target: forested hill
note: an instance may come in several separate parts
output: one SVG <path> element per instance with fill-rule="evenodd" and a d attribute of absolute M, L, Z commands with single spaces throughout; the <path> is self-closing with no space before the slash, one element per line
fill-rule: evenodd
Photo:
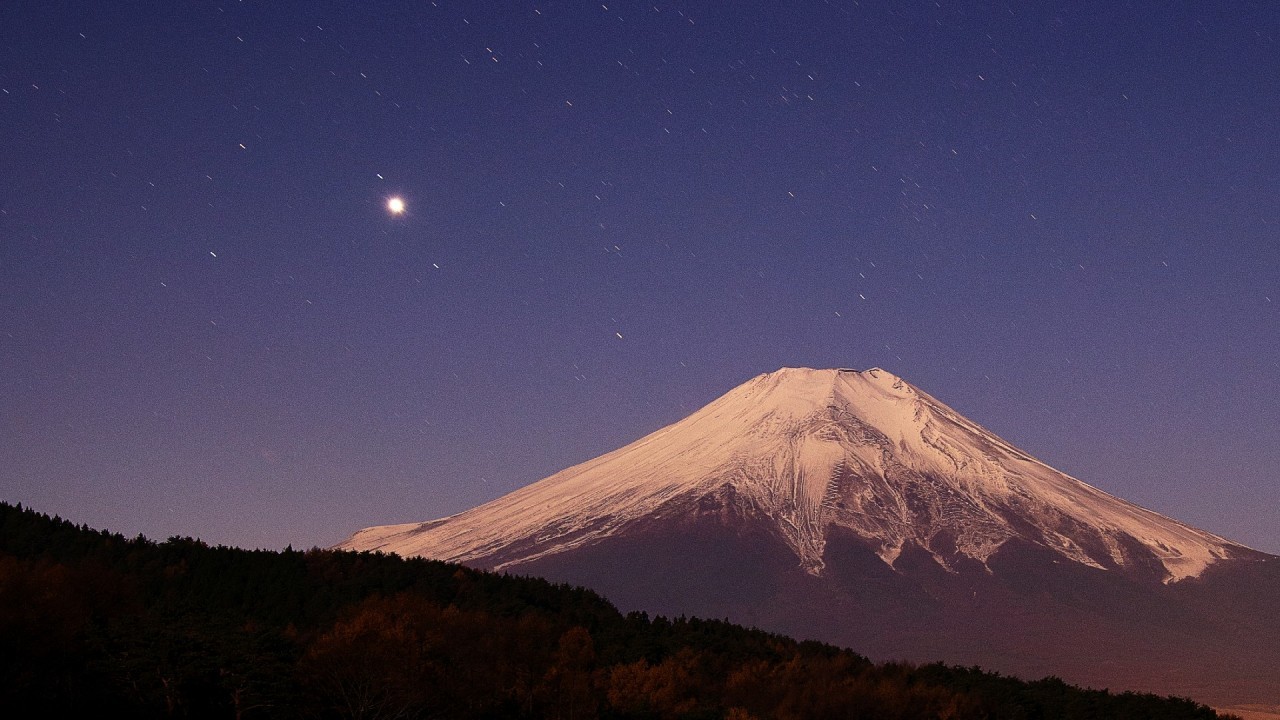
<path fill-rule="evenodd" d="M 954 719 L 1215 718 L 1215 712 L 1192 701 L 1076 689 L 1054 679 L 1025 682 L 973 669 L 872 663 L 852 652 L 713 621 L 623 615 L 593 592 L 532 579 L 480 573 L 456 565 L 384 555 L 317 550 L 272 552 L 213 547 L 187 537 L 158 542 L 95 530 L 0 502 L 0 691 L 8 716 L 449 718 L 796 718 Z"/>

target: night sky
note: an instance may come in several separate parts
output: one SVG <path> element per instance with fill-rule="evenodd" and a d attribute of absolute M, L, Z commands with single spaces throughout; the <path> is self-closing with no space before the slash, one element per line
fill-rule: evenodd
<path fill-rule="evenodd" d="M 4 0 L 0 19 L 0 498 L 124 533 L 266 547 L 329 545 L 362 526 L 430 519 L 466 509 L 672 423 L 752 376 L 784 366 L 887 368 L 1057 468 L 1110 492 L 1265 551 L 1280 551 L 1280 3 L 1264 2 L 602 2 L 124 2 Z"/>

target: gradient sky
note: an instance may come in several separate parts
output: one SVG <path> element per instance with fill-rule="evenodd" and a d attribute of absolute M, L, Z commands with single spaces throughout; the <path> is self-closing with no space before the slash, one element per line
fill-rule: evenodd
<path fill-rule="evenodd" d="M 266 547 L 330 545 L 361 526 L 428 519 L 466 509 L 673 422 L 752 376 L 784 366 L 888 368 L 1048 463 L 1110 492 L 1265 551 L 1280 551 L 1280 3 L 1264 2 L 593 2 L 4 1 L 0 18 L 0 497 L 115 531 Z M 395 218 L 385 203 L 398 194 L 409 210 Z"/>

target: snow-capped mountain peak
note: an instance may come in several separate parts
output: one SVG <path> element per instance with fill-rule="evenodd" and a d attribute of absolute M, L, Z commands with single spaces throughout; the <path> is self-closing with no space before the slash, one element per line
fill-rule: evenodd
<path fill-rule="evenodd" d="M 826 539 L 835 527 L 854 533 L 891 566 L 907 546 L 921 547 L 946 569 L 967 561 L 982 563 L 1014 539 L 1044 548 L 1075 562 L 1106 569 L 1160 568 L 1167 583 L 1198 575 L 1210 564 L 1244 548 L 1109 495 L 1041 463 L 890 372 L 883 370 L 785 368 L 751 379 L 686 418 L 619 449 L 563 471 L 477 508 L 437 521 L 367 528 L 355 534 L 340 547 L 383 550 L 501 568 L 597 543 L 649 518 L 681 516 L 713 505 L 764 523 L 794 551 L 796 562 L 814 575 L 824 573 Z"/>

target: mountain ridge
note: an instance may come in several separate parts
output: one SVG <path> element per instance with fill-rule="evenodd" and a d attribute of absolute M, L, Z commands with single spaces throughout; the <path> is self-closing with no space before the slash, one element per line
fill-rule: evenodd
<path fill-rule="evenodd" d="M 639 519 L 718 493 L 771 520 L 808 572 L 822 574 L 825 539 L 832 526 L 849 529 L 879 544 L 877 555 L 891 567 L 908 542 L 922 546 L 945 569 L 969 558 L 984 563 L 1002 545 L 1015 537 L 1047 547 L 1070 560 L 1105 569 L 1150 570 L 1158 563 L 1162 582 L 1174 582 L 1199 575 L 1212 562 L 1256 551 L 1116 497 L 1051 468 L 887 370 L 784 368 L 748 380 L 685 418 L 614 451 L 572 467 L 491 502 L 444 519 L 361 529 L 337 547 L 349 549 L 374 549 L 472 563 L 498 570 L 602 540 Z"/>
<path fill-rule="evenodd" d="M 756 376 L 688 416 L 634 442 L 448 519 L 360 530 L 343 547 L 455 560 L 476 568 L 531 575 L 596 589 L 621 608 L 668 615 L 719 617 L 789 635 L 844 645 L 876 659 L 974 664 L 1027 678 L 1054 675 L 1083 685 L 1178 694 L 1224 704 L 1280 702 L 1280 560 L 1125 501 L 1055 470 L 888 371 L 791 368 Z"/>

